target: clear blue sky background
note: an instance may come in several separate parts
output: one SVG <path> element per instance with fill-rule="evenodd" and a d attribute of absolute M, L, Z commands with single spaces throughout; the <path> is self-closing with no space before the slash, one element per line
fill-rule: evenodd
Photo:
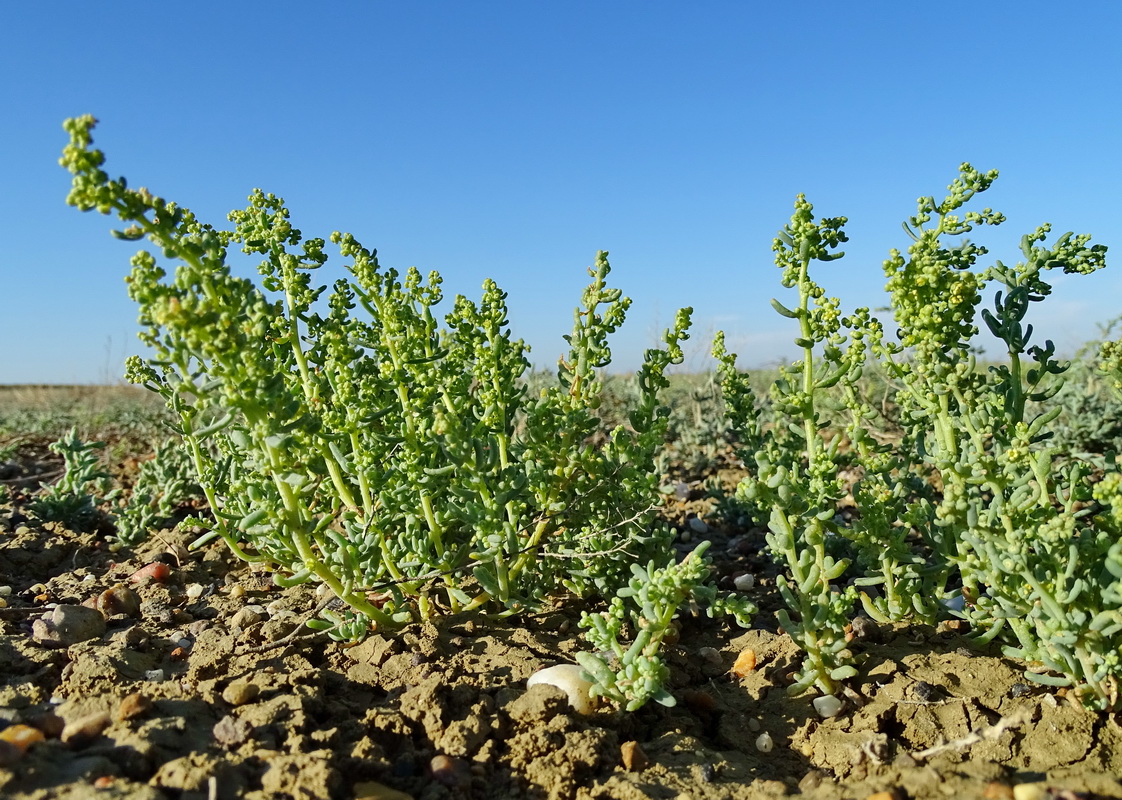
<path fill-rule="evenodd" d="M 993 256 L 1015 262 L 1018 237 L 1045 220 L 1062 230 L 1089 231 L 1121 255 L 1122 3 L 946 3 L 578 2 L 232 2 L 5 3 L 0 11 L 0 124 L 3 334 L 0 383 L 116 381 L 125 355 L 135 351 L 136 314 L 122 283 L 135 245 L 110 238 L 110 219 L 64 206 L 70 177 L 57 165 L 64 117 L 91 112 L 101 120 L 95 143 L 108 154 L 108 170 L 191 208 L 216 225 L 257 186 L 285 197 L 307 237 L 350 229 L 388 265 L 441 270 L 448 290 L 475 296 L 488 275 L 509 292 L 513 330 L 532 344 L 536 363 L 554 363 L 597 248 L 610 250 L 616 283 L 635 299 L 629 324 L 615 341 L 619 367 L 633 367 L 680 304 L 696 307 L 693 362 L 702 368 L 713 330 L 723 328 L 748 367 L 793 354 L 792 333 L 767 302 L 781 292 L 769 245 L 803 191 L 823 216 L 848 215 L 849 255 L 820 276 L 845 307 L 883 304 L 881 263 L 889 248 L 908 244 L 899 227 L 921 194 L 941 195 L 962 160 L 1003 172 L 985 203 L 1005 212 L 1010 222 L 978 240 L 993 246 Z M 1088 278 L 1062 279 L 1036 320 L 1041 331 L 1071 349 L 1120 311 L 1121 265 Z"/>

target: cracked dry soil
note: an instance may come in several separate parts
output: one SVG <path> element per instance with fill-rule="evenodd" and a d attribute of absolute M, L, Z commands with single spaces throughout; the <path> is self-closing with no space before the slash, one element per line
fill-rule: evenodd
<path fill-rule="evenodd" d="M 704 618 L 683 618 L 680 638 L 669 654 L 676 706 L 578 716 L 553 687 L 526 688 L 526 679 L 543 665 L 570 660 L 582 645 L 572 608 L 508 621 L 455 615 L 349 646 L 299 631 L 299 624 L 318 601 L 310 585 L 281 590 L 215 545 L 186 554 L 187 535 L 167 532 L 132 551 L 110 552 L 101 536 L 34 521 L 10 506 L 0 508 L 0 586 L 12 587 L 0 612 L 0 727 L 27 732 L 34 744 L 0 748 L 0 796 L 14 800 L 101 798 L 209 800 L 215 798 L 380 798 L 384 800 L 456 798 L 744 800 L 798 795 L 815 798 L 1015 797 L 1093 797 L 1122 797 L 1122 732 L 1116 719 L 1075 707 L 1060 693 L 1024 685 L 1019 664 L 970 649 L 957 628 L 867 626 L 859 645 L 865 655 L 856 695 L 839 716 L 821 720 L 807 699 L 786 697 L 784 677 L 798 658 L 790 639 L 770 628 L 775 574 L 751 535 L 710 534 L 722 584 L 746 569 L 757 574 L 758 628 L 746 631 Z M 52 610 L 52 605 L 77 606 L 99 597 L 104 622 L 77 634 L 67 626 L 85 615 Z M 158 561 L 169 566 L 167 577 L 129 582 L 138 569 Z M 729 670 L 745 648 L 754 652 L 756 667 L 741 677 Z"/>

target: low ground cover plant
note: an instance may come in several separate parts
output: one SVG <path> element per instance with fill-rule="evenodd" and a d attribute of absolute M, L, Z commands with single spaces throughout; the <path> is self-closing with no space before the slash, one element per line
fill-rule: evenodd
<path fill-rule="evenodd" d="M 152 532 L 170 524 L 180 507 L 202 498 L 202 489 L 197 485 L 190 453 L 176 436 L 156 443 L 152 457 L 140 462 L 132 489 L 127 500 L 115 513 L 116 541 L 122 546 L 131 547 L 147 539 Z"/>
<path fill-rule="evenodd" d="M 677 565 L 668 528 L 656 520 L 660 481 L 653 464 L 667 432 L 666 369 L 682 360 L 681 342 L 688 338 L 690 309 L 679 311 L 660 348 L 649 349 L 635 379 L 638 393 L 627 423 L 594 441 L 603 389 L 599 372 L 611 362 L 608 336 L 623 324 L 630 301 L 608 283 L 607 253 L 599 253 L 567 341 L 569 348 L 549 385 L 533 396 L 526 387 L 527 347 L 508 332 L 506 295 L 489 279 L 478 302 L 458 295 L 440 323 L 441 277 L 386 268 L 350 234 L 330 234 L 350 276 L 328 290 L 311 282 L 328 257 L 326 239 L 303 237 L 280 198 L 255 190 L 246 209 L 230 213 L 231 230 L 216 229 L 176 204 L 108 177 L 101 152 L 91 149 L 92 117 L 68 120 L 71 140 L 61 161 L 74 176 L 69 204 L 115 216 L 127 223 L 118 238 L 150 241 L 175 270 L 169 273 L 148 250 L 135 254 L 128 283 L 152 357 L 129 359 L 128 379 L 161 394 L 171 411 L 212 514 L 196 546 L 220 537 L 239 558 L 272 567 L 276 584 L 320 581 L 342 602 L 312 624 L 339 638 L 359 638 L 372 629 L 389 630 L 442 613 L 478 610 L 504 614 L 540 608 L 562 595 L 611 599 L 609 611 L 583 621 L 600 653 L 587 658 L 602 695 L 634 708 L 652 698 L 669 704 L 659 646 L 681 606 L 698 601 L 745 624 L 754 608 L 745 600 L 718 596 L 709 586 L 702 548 Z M 261 286 L 232 274 L 226 254 L 231 246 L 260 259 Z M 624 620 L 639 635 L 628 648 L 618 644 Z"/>
<path fill-rule="evenodd" d="M 802 359 L 784 370 L 770 389 L 772 420 L 765 419 L 760 403 L 719 336 L 715 344 L 730 414 L 740 428 L 750 473 L 737 495 L 768 528 L 770 551 L 788 570 L 779 587 L 790 610 L 780 614 L 783 626 L 807 654 L 790 691 L 835 694 L 856 669 L 850 625 L 858 607 L 874 619 L 930 622 L 953 615 L 969 621 L 979 642 L 1002 641 L 1006 654 L 1029 661 L 1026 677 L 1038 683 L 1069 687 L 1090 705 L 1111 709 L 1118 705 L 1122 627 L 1122 545 L 1119 537 L 1122 479 L 1115 459 L 1066 453 L 1053 440 L 1053 428 L 1072 396 L 1061 393 L 1069 365 L 1058 360 L 1052 342 L 1036 343 L 1025 314 L 1049 295 L 1048 270 L 1084 275 L 1105 266 L 1105 247 L 1068 232 L 1046 247 L 1047 224 L 1021 239 L 1022 261 L 975 269 L 986 249 L 962 238 L 980 226 L 1001 224 L 1004 216 L 989 209 L 961 211 L 998 177 L 964 164 L 944 201 L 924 196 L 904 228 L 912 242 L 906 254 L 894 249 L 884 265 L 898 338 L 890 338 L 865 308 L 843 318 L 838 298 L 829 297 L 811 274 L 811 265 L 839 259 L 845 218 L 814 219 L 812 206 L 800 195 L 794 215 L 773 244 L 784 285 L 799 292 L 795 309 L 773 301 L 776 312 L 799 322 Z M 873 408 L 858 379 L 869 358 L 897 388 L 893 400 L 901 435 L 893 442 L 875 438 L 868 423 Z M 1000 364 L 977 364 L 978 317 L 1005 348 Z M 1103 348 L 1107 373 L 1116 362 L 1118 344 Z M 848 494 L 857 513 L 838 514 Z M 992 286 L 992 309 L 981 304 Z M 859 476 L 850 487 L 846 473 Z"/>
<path fill-rule="evenodd" d="M 113 499 L 119 491 L 112 488 L 111 476 L 104 468 L 98 453 L 106 446 L 103 442 L 87 442 L 79 437 L 76 429 L 72 428 L 66 435 L 49 445 L 49 449 L 63 458 L 64 468 L 60 477 L 55 481 L 41 485 L 41 491 L 29 504 L 29 509 L 42 520 L 60 522 L 81 530 L 91 529 L 105 518 L 100 506 Z"/>

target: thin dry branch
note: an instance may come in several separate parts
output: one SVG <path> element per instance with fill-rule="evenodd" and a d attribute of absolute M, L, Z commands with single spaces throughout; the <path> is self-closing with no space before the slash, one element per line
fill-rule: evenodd
<path fill-rule="evenodd" d="M 962 738 L 920 751 L 911 753 L 912 757 L 918 760 L 923 760 L 940 753 L 956 750 L 961 750 L 982 742 L 995 740 L 1008 730 L 1018 726 L 1024 725 L 1030 722 L 1030 715 L 1025 710 L 1003 718 L 991 726 L 985 726 L 972 731 Z"/>

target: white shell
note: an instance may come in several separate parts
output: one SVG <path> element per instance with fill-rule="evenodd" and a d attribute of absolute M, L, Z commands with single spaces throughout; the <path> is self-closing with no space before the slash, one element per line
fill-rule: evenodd
<path fill-rule="evenodd" d="M 767 753 L 771 752 L 774 746 L 774 741 L 768 732 L 763 732 L 755 739 L 755 745 L 758 750 L 763 753 Z"/>
<path fill-rule="evenodd" d="M 561 664 L 542 669 L 533 674 L 527 681 L 527 688 L 539 684 L 551 685 L 560 689 L 566 693 L 570 704 L 579 714 L 591 714 L 593 710 L 592 700 L 589 693 L 593 683 L 582 676 L 582 667 L 576 664 Z"/>

